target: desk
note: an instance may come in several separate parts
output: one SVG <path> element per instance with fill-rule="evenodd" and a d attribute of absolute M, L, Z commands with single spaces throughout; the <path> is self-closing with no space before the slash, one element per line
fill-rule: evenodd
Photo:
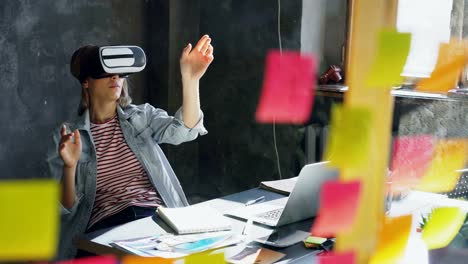
<path fill-rule="evenodd" d="M 117 240 L 161 234 L 171 230 L 163 221 L 156 216 L 144 218 L 119 226 L 110 229 L 97 231 L 76 239 L 75 243 L 78 248 L 97 254 L 114 254 L 118 256 L 122 256 L 128 254 L 112 247 L 108 244 L 114 240 Z M 284 197 L 283 195 L 256 188 L 204 202 L 217 210 L 222 213 L 235 208 L 243 206 L 245 202 L 263 195 L 266 201 L 268 201 Z M 315 255 L 321 251 L 306 249 L 301 242 L 293 246 L 279 250 L 274 249 L 287 255 L 277 263 L 285 264 L 286 263 L 315 263 Z M 260 237 L 271 233 L 271 228 L 264 226 L 255 224 L 250 228 L 249 237 Z M 309 231 L 313 220 L 309 219 L 304 221 L 286 226 L 285 228 L 294 228 L 300 230 Z M 236 234 L 241 234 L 245 226 L 245 221 L 232 218 L 228 218 L 232 220 L 233 230 Z"/>
<path fill-rule="evenodd" d="M 413 214 L 413 225 L 407 248 L 402 263 L 428 263 L 428 252 L 424 248 L 420 248 L 420 237 L 414 230 L 419 224 L 421 213 L 430 211 L 433 206 L 456 206 L 468 211 L 468 202 L 449 199 L 441 195 L 418 192 L 411 192 L 405 200 L 394 202 L 389 215 L 394 216 L 406 214 Z M 126 255 L 127 253 L 111 247 L 108 245 L 112 240 L 116 240 L 154 235 L 164 233 L 171 230 L 163 221 L 154 216 L 134 221 L 108 230 L 100 230 L 86 235 L 76 240 L 76 245 L 81 249 L 97 254 L 114 254 L 118 256 Z M 203 203 L 211 206 L 222 213 L 241 206 L 247 201 L 258 197 L 264 195 L 267 201 L 277 199 L 283 197 L 282 195 L 256 188 L 250 190 L 211 200 Z M 289 263 L 316 263 L 315 256 L 319 251 L 305 249 L 302 244 L 297 244 L 288 248 L 277 250 L 287 255 L 281 261 L 277 262 L 282 264 Z M 429 253 L 432 260 L 458 258 L 464 260 L 468 257 L 468 252 L 466 249 L 448 248 L 438 250 L 434 250 Z M 251 237 L 259 237 L 270 233 L 271 229 L 265 226 L 255 225 L 252 229 Z M 311 224 L 311 219 L 289 225 L 285 228 L 295 228 L 300 230 L 309 231 Z M 245 226 L 245 222 L 231 217 L 234 232 L 241 234 Z M 431 262 L 429 263 L 447 263 L 445 262 Z"/>

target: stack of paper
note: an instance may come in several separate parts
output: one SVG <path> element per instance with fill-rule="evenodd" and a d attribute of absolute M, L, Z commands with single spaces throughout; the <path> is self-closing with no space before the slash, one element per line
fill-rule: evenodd
<path fill-rule="evenodd" d="M 234 235 L 230 232 L 213 232 L 209 233 L 186 235 L 161 234 L 159 235 L 122 240 L 115 240 L 110 245 L 126 252 L 140 256 L 151 257 L 174 258 L 178 258 L 186 256 L 190 254 L 205 251 L 211 249 L 219 248 L 236 244 L 242 241 L 239 237 Z"/>

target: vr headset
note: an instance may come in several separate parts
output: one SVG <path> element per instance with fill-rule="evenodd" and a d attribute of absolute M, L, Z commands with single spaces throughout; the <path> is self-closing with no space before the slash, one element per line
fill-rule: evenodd
<path fill-rule="evenodd" d="M 95 79 L 106 78 L 113 75 L 118 75 L 122 78 L 126 78 L 130 74 L 142 71 L 146 65 L 146 57 L 143 49 L 137 46 L 105 46 L 99 47 L 97 56 L 92 59 L 93 61 L 88 69 L 89 70 L 88 75 Z"/>

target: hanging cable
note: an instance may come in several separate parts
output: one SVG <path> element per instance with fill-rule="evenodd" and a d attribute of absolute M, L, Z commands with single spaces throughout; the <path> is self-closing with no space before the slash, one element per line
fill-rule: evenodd
<path fill-rule="evenodd" d="M 279 175 L 279 179 L 282 179 L 282 175 L 280 161 L 278 149 L 277 145 L 276 134 L 276 124 L 275 120 L 273 120 L 273 124 L 272 129 L 273 127 L 273 133 L 274 147 L 276 155 L 277 167 Z M 281 22 L 280 24 L 281 13 L 280 15 L 281 9 L 281 0 L 278 0 L 277 22 L 277 28 L 279 47 L 280 53 L 282 56 L 282 49 L 281 32 L 280 28 Z"/>

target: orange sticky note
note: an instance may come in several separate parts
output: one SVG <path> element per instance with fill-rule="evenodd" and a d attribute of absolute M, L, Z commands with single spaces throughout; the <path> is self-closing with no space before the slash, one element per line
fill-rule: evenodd
<path fill-rule="evenodd" d="M 384 29 L 379 32 L 377 55 L 374 60 L 372 67 L 366 80 L 366 86 L 373 88 L 391 88 L 392 85 L 401 84 L 403 80 L 401 73 L 406 62 L 410 48 L 411 38 L 411 33 L 400 33 L 394 30 Z"/>
<path fill-rule="evenodd" d="M 294 51 L 283 51 L 282 54 L 277 50 L 273 50 L 267 54 L 263 85 L 261 95 L 256 114 L 256 121 L 262 123 L 269 123 L 273 122 L 280 123 L 288 123 L 303 124 L 308 120 L 313 103 L 316 78 L 316 60 L 314 56 L 302 54 Z"/>
<path fill-rule="evenodd" d="M 325 156 L 325 160 L 330 160 L 330 165 L 338 168 L 357 169 L 367 168 L 370 158 L 370 141 L 373 118 L 372 112 L 368 108 L 360 107 L 353 107 L 338 105 L 333 105 L 332 112 L 330 132 L 324 156 Z"/>
<path fill-rule="evenodd" d="M 207 253 L 200 253 L 196 254 L 193 254 L 186 257 L 185 258 L 185 264 L 204 264 L 208 263 L 213 264 L 224 264 L 226 263 L 224 255 L 224 253 L 209 254 Z"/>
<path fill-rule="evenodd" d="M 425 243 L 429 249 L 433 249 L 442 248 L 448 245 L 453 239 L 456 235 L 460 229 L 464 222 L 466 217 L 466 213 L 458 207 L 442 207 L 440 208 L 435 208 L 430 215 L 428 221 L 425 225 L 422 231 L 422 238 Z"/>
<path fill-rule="evenodd" d="M 8 180 L 0 181 L 0 211 L 2 215 L 0 218 L 0 261 L 10 262 L 15 261 L 47 260 L 55 257 L 58 245 L 59 223 L 59 192 L 58 183 L 54 180 Z"/>
<path fill-rule="evenodd" d="M 393 191 L 407 190 L 409 188 L 415 187 L 419 183 L 420 179 L 428 169 L 432 160 L 434 152 L 435 139 L 430 135 L 420 135 L 416 136 L 404 136 L 396 138 L 393 143 L 393 151 L 391 165 L 391 177 L 392 185 L 391 187 Z"/>
<path fill-rule="evenodd" d="M 417 188 L 419 190 L 430 192 L 449 192 L 454 188 L 460 178 L 461 172 L 456 171 L 464 168 L 467 155 L 468 145 L 468 141 L 464 139 L 451 139 L 449 140 L 438 140 L 435 146 L 433 159 L 427 171 L 422 178 Z"/>
<path fill-rule="evenodd" d="M 127 255 L 122 258 L 122 264 L 151 264 L 155 263 L 162 264 L 170 264 L 174 263 L 174 259 L 168 259 L 157 257 L 145 257 L 133 255 Z"/>
<path fill-rule="evenodd" d="M 377 248 L 369 263 L 372 264 L 389 264 L 398 263 L 398 260 L 403 257 L 410 233 L 411 228 L 412 224 L 412 215 L 407 215 L 405 216 L 397 217 L 393 218 L 389 217 L 385 218 L 384 223 L 379 235 L 379 240 Z"/>
<path fill-rule="evenodd" d="M 331 180 L 332 181 L 327 181 L 322 185 L 320 193 L 320 203 L 318 215 L 313 224 L 311 232 L 313 236 L 328 237 L 333 237 L 338 232 L 343 232 L 349 230 L 354 221 L 358 205 L 360 200 L 361 182 L 357 181 L 343 182 Z"/>
<path fill-rule="evenodd" d="M 64 261 L 56 262 L 56 264 L 118 264 L 120 263 L 116 256 L 94 256 L 92 257 L 86 257 L 75 259 L 68 260 Z"/>
<path fill-rule="evenodd" d="M 318 256 L 318 260 L 319 264 L 352 264 L 356 263 L 356 257 L 354 252 L 353 251 L 349 251 L 349 252 L 340 253 L 332 252 L 327 252 L 326 254 L 322 254 Z"/>
<path fill-rule="evenodd" d="M 452 40 L 450 43 L 444 43 L 440 45 L 438 58 L 436 66 L 430 77 L 421 81 L 418 85 L 416 89 L 420 91 L 439 92 L 446 92 L 451 89 L 455 88 L 458 79 L 462 70 L 466 63 L 467 57 L 467 50 L 465 41 Z"/>

